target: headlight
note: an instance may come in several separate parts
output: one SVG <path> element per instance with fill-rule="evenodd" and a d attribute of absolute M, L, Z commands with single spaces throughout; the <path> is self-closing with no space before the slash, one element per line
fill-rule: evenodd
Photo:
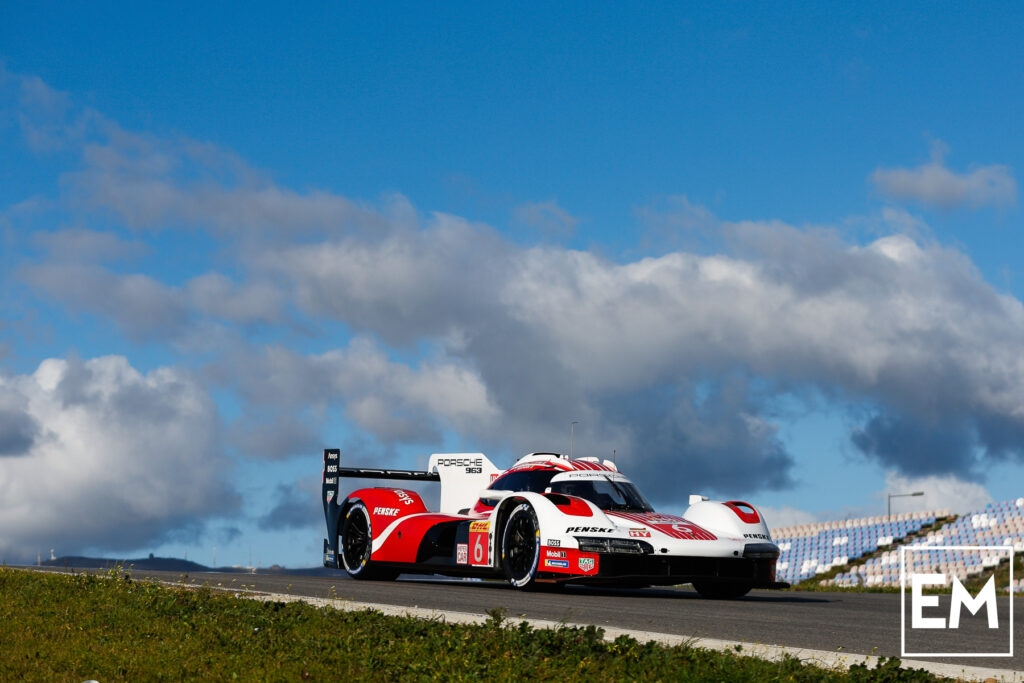
<path fill-rule="evenodd" d="M 604 553 L 653 554 L 653 547 L 646 542 L 633 539 L 590 537 L 581 537 L 577 536 L 576 539 L 579 545 L 579 549 L 584 552 Z"/>

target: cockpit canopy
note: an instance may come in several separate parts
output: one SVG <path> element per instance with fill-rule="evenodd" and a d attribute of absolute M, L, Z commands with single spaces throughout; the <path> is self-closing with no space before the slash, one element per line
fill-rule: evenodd
<path fill-rule="evenodd" d="M 603 511 L 652 512 L 653 508 L 629 479 L 616 472 L 565 470 L 550 468 L 533 468 L 512 471 L 496 479 L 488 488 L 492 490 L 515 491 L 529 491 L 539 493 L 555 493 L 587 499 Z"/>

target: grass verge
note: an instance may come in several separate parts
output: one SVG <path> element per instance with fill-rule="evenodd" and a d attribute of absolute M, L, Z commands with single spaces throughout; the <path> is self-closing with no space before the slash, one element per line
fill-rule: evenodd
<path fill-rule="evenodd" d="M 591 681 L 651 680 L 692 681 L 936 681 L 925 671 L 900 669 L 897 660 L 884 660 L 873 670 L 859 664 L 848 671 L 827 671 L 790 658 L 777 662 L 683 646 L 668 647 L 624 637 L 608 642 L 598 627 L 534 630 L 527 623 L 511 624 L 496 609 L 485 625 L 461 625 L 386 616 L 373 612 L 345 612 L 298 603 L 270 603 L 238 598 L 220 591 L 168 587 L 154 582 L 133 580 L 128 573 L 112 570 L 106 577 L 38 573 L 0 567 L 0 680 L 99 681 L 277 680 L 472 681 L 564 680 L 568 678 Z"/>

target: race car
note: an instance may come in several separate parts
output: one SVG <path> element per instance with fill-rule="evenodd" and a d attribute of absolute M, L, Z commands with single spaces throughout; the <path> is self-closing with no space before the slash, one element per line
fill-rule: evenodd
<path fill-rule="evenodd" d="M 627 586 L 692 584 L 701 596 L 720 599 L 739 598 L 754 588 L 783 588 L 789 585 L 775 580 L 779 550 L 758 510 L 743 501 L 720 502 L 692 494 L 683 517 L 656 512 L 636 487 L 611 461 L 588 457 L 574 459 L 555 453 L 531 453 L 519 459 L 509 470 L 501 471 L 482 453 L 431 454 L 426 471 L 355 468 L 340 467 L 340 449 L 325 449 L 322 490 L 328 537 L 324 539 L 324 566 L 345 570 L 351 578 L 390 580 L 401 574 L 437 574 L 458 577 L 504 578 L 516 589 L 558 588 L 570 583 Z M 440 510 L 429 511 L 417 491 L 400 488 L 361 488 L 340 499 L 338 482 L 344 478 L 440 482 Z"/>

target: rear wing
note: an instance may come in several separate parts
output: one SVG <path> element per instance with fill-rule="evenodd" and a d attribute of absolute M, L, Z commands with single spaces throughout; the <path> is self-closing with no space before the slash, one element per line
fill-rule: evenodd
<path fill-rule="evenodd" d="M 354 468 L 340 467 L 340 449 L 324 449 L 324 463 L 322 481 L 322 492 L 325 505 L 337 498 L 339 479 L 344 478 L 361 478 L 415 481 L 441 481 L 440 476 L 436 473 L 425 471 L 367 468 Z"/>
<path fill-rule="evenodd" d="M 427 471 L 368 468 L 349 468 L 340 466 L 340 449 L 332 448 L 323 450 L 322 498 L 328 533 L 324 541 L 324 566 L 339 567 L 336 544 L 341 511 L 339 496 L 339 480 L 345 478 L 361 478 L 412 481 L 441 482 L 441 512 L 456 513 L 472 505 L 480 493 L 500 472 L 483 453 L 455 454 L 432 454 Z"/>
<path fill-rule="evenodd" d="M 440 481 L 440 474 L 424 471 L 365 468 L 349 468 L 340 466 L 340 449 L 335 448 L 323 450 L 322 498 L 329 537 L 324 542 L 324 566 L 337 566 L 336 549 L 338 523 L 341 511 L 338 499 L 339 479 L 346 478 L 363 478 L 414 481 Z"/>

